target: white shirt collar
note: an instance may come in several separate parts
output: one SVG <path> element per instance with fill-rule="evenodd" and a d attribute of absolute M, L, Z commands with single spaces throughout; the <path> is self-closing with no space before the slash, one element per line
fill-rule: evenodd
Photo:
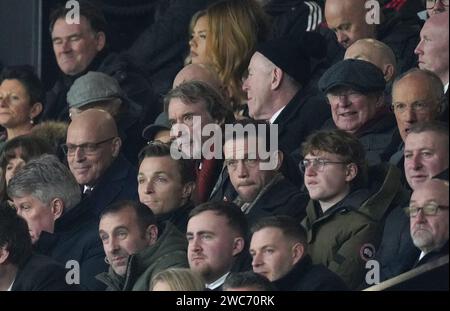
<path fill-rule="evenodd" d="M 83 193 L 84 193 L 88 190 L 90 190 L 92 192 L 94 189 L 94 187 L 90 187 L 86 185 L 84 185 Z"/>
<path fill-rule="evenodd" d="M 269 123 L 272 124 L 274 123 L 277 118 L 285 108 L 287 106 L 282 107 L 280 110 L 279 110 L 270 118 Z"/>
<path fill-rule="evenodd" d="M 422 251 L 419 257 L 419 261 L 427 254 Z"/>
<path fill-rule="evenodd" d="M 14 279 L 11 284 L 7 290 L 8 291 L 12 291 L 12 287 L 13 287 L 15 280 L 16 279 Z"/>
<path fill-rule="evenodd" d="M 444 94 L 447 93 L 449 87 L 449 83 L 447 83 L 444 87 Z"/>
<path fill-rule="evenodd" d="M 213 290 L 221 286 L 222 286 L 225 281 L 226 277 L 228 276 L 230 272 L 228 272 L 220 278 L 213 282 L 209 284 L 206 284 L 206 287 L 211 290 Z"/>

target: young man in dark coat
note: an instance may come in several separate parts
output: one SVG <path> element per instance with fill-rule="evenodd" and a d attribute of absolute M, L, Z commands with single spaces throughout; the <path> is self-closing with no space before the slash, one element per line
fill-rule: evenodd
<path fill-rule="evenodd" d="M 0 208 L 0 291 L 61 291 L 78 290 L 77 285 L 69 285 L 66 281 L 67 270 L 60 264 L 48 257 L 32 253 L 32 244 L 27 222 L 16 214 L 15 210 L 7 206 L 2 205 Z"/>
<path fill-rule="evenodd" d="M 254 272 L 261 274 L 270 280 L 278 290 L 285 291 L 315 291 L 346 290 L 348 289 L 344 282 L 334 273 L 321 264 L 313 265 L 310 257 L 307 253 L 307 242 L 306 233 L 304 229 L 298 222 L 287 216 L 274 216 L 260 219 L 252 228 L 252 237 L 250 245 L 250 253 L 253 258 L 252 264 Z"/>
<path fill-rule="evenodd" d="M 244 213 L 250 225 L 262 217 L 282 214 L 288 215 L 301 222 L 305 216 L 305 207 L 310 197 L 300 192 L 298 188 L 285 178 L 281 172 L 281 167 L 284 160 L 284 154 L 278 149 L 278 145 L 272 145 L 278 137 L 274 126 L 262 121 L 242 120 L 233 124 L 236 132 L 236 137 L 226 131 L 224 147 L 225 163 L 233 186 L 239 195 L 234 201 Z M 238 130 L 243 127 L 243 131 Z"/>
<path fill-rule="evenodd" d="M 49 256 L 64 265 L 71 264 L 70 261 L 76 261 L 80 270 L 79 278 L 82 288 L 90 290 L 101 290 L 105 287 L 95 279 L 95 275 L 101 272 L 106 271 L 107 267 L 104 261 L 104 253 L 97 232 L 97 223 L 96 218 L 92 211 L 91 207 L 82 202 L 80 190 L 77 183 L 68 169 L 53 155 L 44 155 L 27 163 L 11 180 L 8 188 L 8 192 L 16 207 L 18 214 L 26 220 L 30 229 L 31 237 L 37 252 Z"/>

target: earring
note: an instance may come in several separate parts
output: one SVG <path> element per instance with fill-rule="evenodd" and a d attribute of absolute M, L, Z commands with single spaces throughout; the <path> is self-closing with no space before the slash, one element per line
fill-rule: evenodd
<path fill-rule="evenodd" d="M 107 257 L 108 256 L 105 256 L 104 261 L 107 265 L 110 265 L 110 263 Z"/>
<path fill-rule="evenodd" d="M 31 117 L 30 119 L 30 124 L 33 125 L 34 125 L 34 121 Z"/>

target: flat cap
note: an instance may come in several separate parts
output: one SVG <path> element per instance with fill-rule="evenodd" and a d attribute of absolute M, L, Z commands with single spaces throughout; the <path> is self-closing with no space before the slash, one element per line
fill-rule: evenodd
<path fill-rule="evenodd" d="M 337 63 L 328 69 L 323 75 L 319 81 L 318 85 L 320 90 L 324 93 L 329 93 L 333 88 L 345 86 L 362 93 L 367 93 L 379 91 L 384 91 L 386 84 L 383 73 L 378 67 L 369 62 L 361 60 L 351 59 L 347 59 Z"/>
<path fill-rule="evenodd" d="M 70 108 L 79 108 L 87 104 L 102 101 L 123 97 L 123 93 L 117 81 L 113 78 L 103 73 L 91 71 L 75 80 L 67 94 L 67 101 Z"/>

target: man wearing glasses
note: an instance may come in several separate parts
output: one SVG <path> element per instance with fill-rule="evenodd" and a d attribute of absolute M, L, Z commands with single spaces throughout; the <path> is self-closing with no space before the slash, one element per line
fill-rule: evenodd
<path fill-rule="evenodd" d="M 416 266 L 429 262 L 449 253 L 449 247 L 448 243 L 449 235 L 449 182 L 437 179 L 433 179 L 426 182 L 419 186 L 413 193 L 410 201 L 410 205 L 405 210 L 410 218 L 410 232 L 415 246 L 420 249 L 421 253 Z"/>
<path fill-rule="evenodd" d="M 429 16 L 431 16 L 435 14 L 437 14 L 448 11 L 449 9 L 449 0 L 425 0 L 426 8 Z"/>
<path fill-rule="evenodd" d="M 69 167 L 76 180 L 81 187 L 84 197 L 88 197 L 89 203 L 91 203 L 95 213 L 99 215 L 105 207 L 119 200 L 138 200 L 137 183 L 136 179 L 137 171 L 120 153 L 122 142 L 119 136 L 116 124 L 110 114 L 103 110 L 89 109 L 78 114 L 72 121 L 68 129 L 66 143 L 63 147 L 66 154 Z"/>
<path fill-rule="evenodd" d="M 300 163 L 304 174 L 304 180 L 311 199 L 306 209 L 307 216 L 302 223 L 308 232 L 308 249 L 314 264 L 322 264 L 340 276 L 350 289 L 356 289 L 364 284 L 366 272 L 365 265 L 367 260 L 372 259 L 379 241 L 382 220 L 380 215 L 375 219 L 375 213 L 384 214 L 384 209 L 389 209 L 394 203 L 395 192 L 400 181 L 395 178 L 395 174 L 386 173 L 383 181 L 370 183 L 370 189 L 366 183 L 367 175 L 365 152 L 361 143 L 352 135 L 340 130 L 318 132 L 310 136 L 302 147 L 304 160 Z"/>

